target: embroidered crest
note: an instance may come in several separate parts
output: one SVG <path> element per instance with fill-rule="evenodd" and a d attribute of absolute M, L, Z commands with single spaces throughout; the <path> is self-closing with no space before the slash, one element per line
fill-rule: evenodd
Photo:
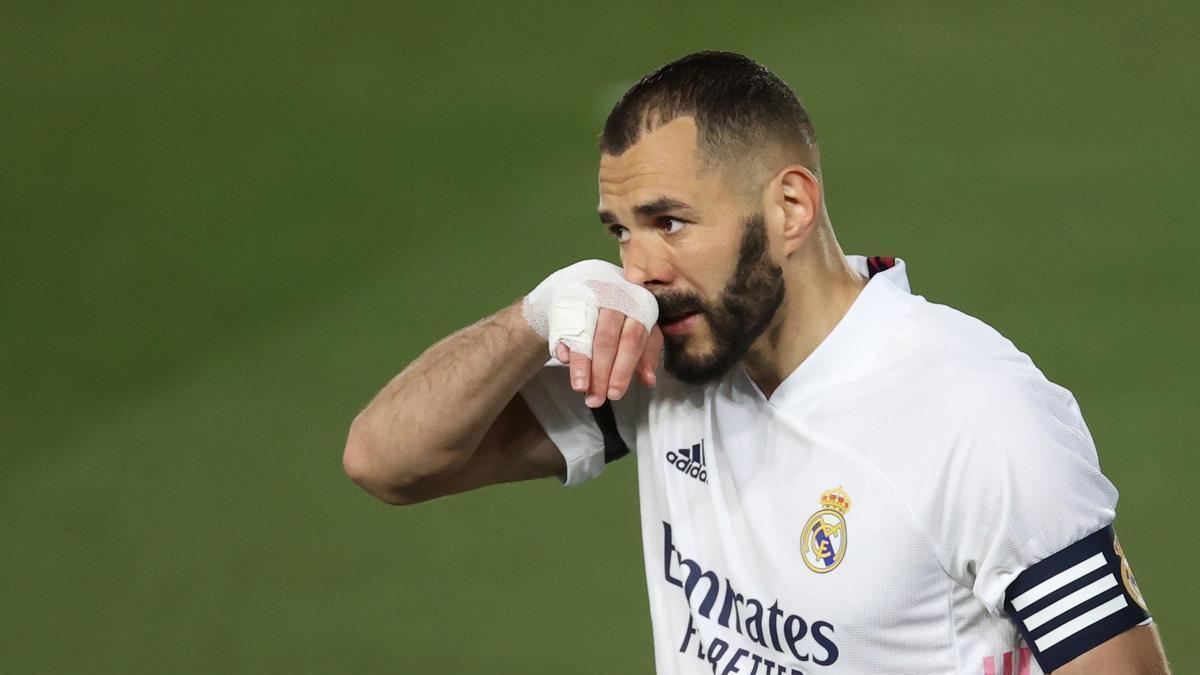
<path fill-rule="evenodd" d="M 1122 581 L 1126 590 L 1131 598 L 1143 609 L 1148 611 L 1148 607 L 1132 572 L 1131 567 L 1123 551 L 1118 539 L 1114 537 L 1114 548 L 1115 552 L 1120 559 L 1120 572 Z"/>
<path fill-rule="evenodd" d="M 848 538 L 846 516 L 851 507 L 851 500 L 843 488 L 840 486 L 822 493 L 819 502 L 821 507 L 805 524 L 801 537 L 801 546 L 802 558 L 809 569 L 817 573 L 828 573 L 837 567 L 844 558 L 848 544 Z"/>

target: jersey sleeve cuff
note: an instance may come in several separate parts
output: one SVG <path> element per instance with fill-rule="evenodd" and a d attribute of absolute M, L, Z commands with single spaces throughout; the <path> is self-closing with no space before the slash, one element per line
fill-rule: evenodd
<path fill-rule="evenodd" d="M 605 441 L 599 429 L 592 425 L 583 425 L 563 417 L 550 397 L 552 393 L 541 390 L 536 382 L 532 382 L 522 389 L 520 394 L 544 431 L 563 457 L 566 465 L 566 472 L 557 477 L 566 486 L 575 486 L 601 474 L 605 464 Z"/>
<path fill-rule="evenodd" d="M 1144 601 L 1115 537 L 1110 525 L 1024 570 L 1008 588 L 1005 597 L 1005 607 L 1044 672 L 1050 672 L 1121 633 L 1151 620 Z"/>

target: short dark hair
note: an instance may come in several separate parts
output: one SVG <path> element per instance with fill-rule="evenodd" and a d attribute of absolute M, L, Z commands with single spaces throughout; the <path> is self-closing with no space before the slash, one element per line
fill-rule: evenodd
<path fill-rule="evenodd" d="M 602 153 L 618 156 L 637 142 L 641 135 L 680 117 L 694 116 L 698 130 L 698 145 L 707 164 L 717 164 L 759 149 L 766 143 L 775 143 L 802 155 L 806 164 L 817 162 L 817 140 L 807 112 L 789 86 L 764 66 L 741 54 L 716 51 L 704 51 L 687 55 L 663 66 L 644 77 L 624 94 L 608 116 L 598 145 Z"/>

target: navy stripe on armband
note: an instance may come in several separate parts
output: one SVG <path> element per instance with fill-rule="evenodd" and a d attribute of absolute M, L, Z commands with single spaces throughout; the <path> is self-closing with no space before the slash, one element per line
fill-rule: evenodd
<path fill-rule="evenodd" d="M 590 410 L 603 436 L 604 444 L 604 453 L 605 465 L 625 456 L 629 453 L 629 449 L 619 433 L 611 401 L 606 401 L 602 406 Z"/>
<path fill-rule="evenodd" d="M 1050 672 L 1121 633 L 1146 621 L 1150 618 L 1139 590 L 1110 525 L 1026 569 L 1007 589 L 1005 607 L 1044 672 Z"/>

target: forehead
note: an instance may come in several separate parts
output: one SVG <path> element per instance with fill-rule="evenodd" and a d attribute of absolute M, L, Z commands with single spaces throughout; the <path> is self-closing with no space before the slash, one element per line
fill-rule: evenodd
<path fill-rule="evenodd" d="M 601 210 L 616 211 L 631 208 L 634 204 L 664 196 L 695 204 L 708 186 L 712 176 L 701 176 L 697 159 L 697 127 L 692 117 L 680 117 L 645 134 L 632 146 L 619 156 L 606 154 L 601 156 L 599 172 Z"/>

